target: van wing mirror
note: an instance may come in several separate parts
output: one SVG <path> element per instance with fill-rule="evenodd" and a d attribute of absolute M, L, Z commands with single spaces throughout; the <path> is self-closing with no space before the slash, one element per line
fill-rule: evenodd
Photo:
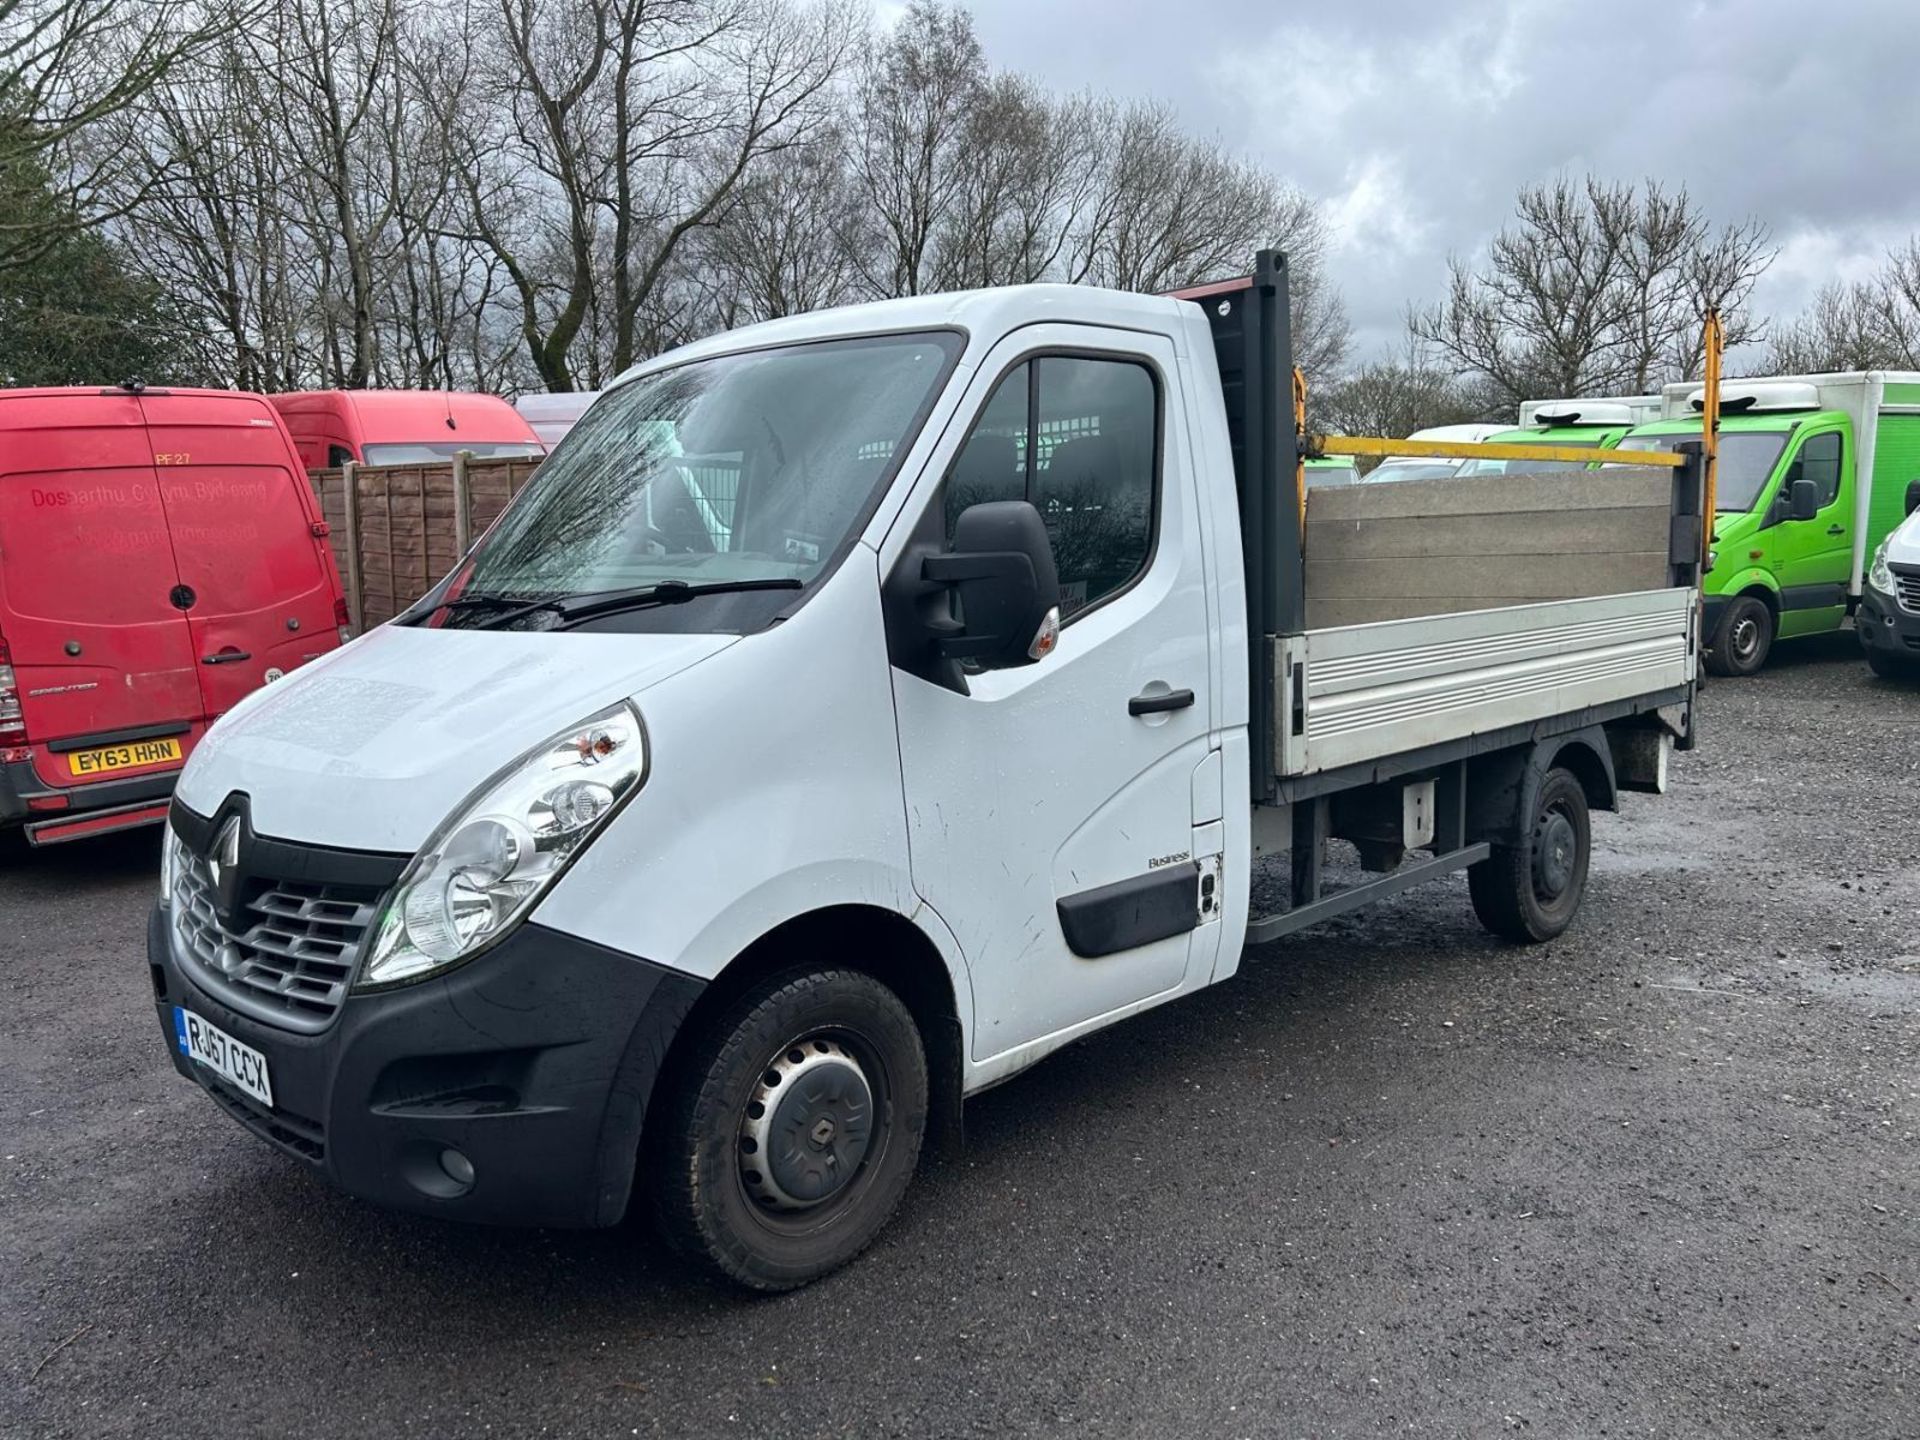
<path fill-rule="evenodd" d="M 1795 521 L 1810 520 L 1816 517 L 1819 507 L 1817 487 L 1811 479 L 1793 478 L 1790 482 L 1788 493 L 1787 518 Z"/>
<path fill-rule="evenodd" d="M 1059 585 L 1051 544 L 1039 511 L 1027 500 L 984 502 L 970 506 L 957 517 L 950 552 L 923 560 L 923 579 L 948 588 L 956 598 L 956 616 L 933 637 L 936 650 L 944 659 L 970 661 L 988 669 L 1034 664 L 1053 650 L 1059 630 Z"/>
<path fill-rule="evenodd" d="M 1920 479 L 1916 479 L 1908 483 L 1905 494 L 1905 513 L 1910 516 L 1920 509 Z"/>

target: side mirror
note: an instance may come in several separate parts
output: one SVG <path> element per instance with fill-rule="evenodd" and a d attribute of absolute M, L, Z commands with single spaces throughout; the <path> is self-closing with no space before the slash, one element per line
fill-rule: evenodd
<path fill-rule="evenodd" d="M 1813 481 L 1794 477 L 1789 484 L 1787 518 L 1791 520 L 1810 520 L 1816 517 L 1819 508 L 1817 487 Z"/>
<path fill-rule="evenodd" d="M 956 520 L 951 551 L 922 561 L 926 581 L 949 587 L 956 599 L 957 618 L 946 623 L 934 637 L 935 650 L 945 659 L 970 661 L 989 669 L 1033 664 L 1051 652 L 1057 641 L 1059 626 L 1059 584 L 1051 546 L 1041 515 L 1030 502 L 1019 500 L 982 502 L 966 508 Z"/>
<path fill-rule="evenodd" d="M 1911 515 L 1920 509 L 1920 478 L 1909 482 L 1905 494 L 1905 514 Z"/>

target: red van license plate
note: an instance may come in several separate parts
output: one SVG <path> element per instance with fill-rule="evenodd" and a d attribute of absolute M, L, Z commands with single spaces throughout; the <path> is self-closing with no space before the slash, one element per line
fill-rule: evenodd
<path fill-rule="evenodd" d="M 70 753 L 67 757 L 70 771 L 75 776 L 93 776 L 105 773 L 166 763 L 178 763 L 183 756 L 178 739 L 169 738 L 102 747 Z"/>

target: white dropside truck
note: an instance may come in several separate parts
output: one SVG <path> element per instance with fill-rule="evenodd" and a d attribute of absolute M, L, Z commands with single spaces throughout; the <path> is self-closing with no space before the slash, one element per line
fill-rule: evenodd
<path fill-rule="evenodd" d="M 1513 484 L 1336 488 L 1326 554 L 1302 546 L 1282 258 L 1263 252 L 1253 279 L 1175 299 L 1049 285 L 906 299 L 781 320 L 699 342 L 639 366 L 601 397 L 456 572 L 407 613 L 236 706 L 208 733 L 179 784 L 147 943 L 159 1022 L 176 1068 L 255 1134 L 356 1196 L 451 1218 L 556 1226 L 611 1225 L 638 1199 L 698 1263 L 761 1290 L 798 1286 L 856 1256 L 894 1211 L 928 1139 L 951 1142 L 964 1100 L 1082 1035 L 1234 975 L 1247 948 L 1443 872 L 1467 869 L 1480 917 L 1517 942 L 1557 936 L 1582 899 L 1591 810 L 1662 781 L 1668 749 L 1691 736 L 1699 530 L 1690 470 L 1619 471 L 1548 497 Z M 1250 877 L 1264 851 L 1291 854 L 1290 907 L 1250 916 Z M 1336 890 L 1322 872 L 1331 836 L 1358 847 L 1357 883 Z M 1317 584 L 1334 612 L 1401 616 L 1309 628 Z"/>

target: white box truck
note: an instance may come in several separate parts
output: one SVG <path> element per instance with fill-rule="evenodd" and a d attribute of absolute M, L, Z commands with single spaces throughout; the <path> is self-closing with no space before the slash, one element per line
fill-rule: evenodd
<path fill-rule="evenodd" d="M 1498 935 L 1539 942 L 1568 926 L 1586 888 L 1590 811 L 1662 783 L 1668 750 L 1691 738 L 1700 514 L 1693 468 L 1621 471 L 1552 494 L 1512 481 L 1316 490 L 1303 553 L 1282 258 L 1263 252 L 1252 278 L 1174 298 L 1045 285 L 902 299 L 773 321 L 649 360 L 612 386 L 456 571 L 409 612 L 232 709 L 202 742 L 178 786 L 147 943 L 158 1016 L 175 1067 L 254 1134 L 355 1195 L 440 1216 L 522 1225 L 611 1225 L 640 1198 L 676 1246 L 727 1278 L 760 1290 L 798 1286 L 857 1255 L 894 1210 L 929 1136 L 951 1143 L 965 1099 L 1081 1036 L 1234 975 L 1247 948 L 1444 873 L 1468 870 L 1473 907 Z M 1251 914 L 1252 875 L 1263 854 L 1289 855 L 1288 905 Z"/>

